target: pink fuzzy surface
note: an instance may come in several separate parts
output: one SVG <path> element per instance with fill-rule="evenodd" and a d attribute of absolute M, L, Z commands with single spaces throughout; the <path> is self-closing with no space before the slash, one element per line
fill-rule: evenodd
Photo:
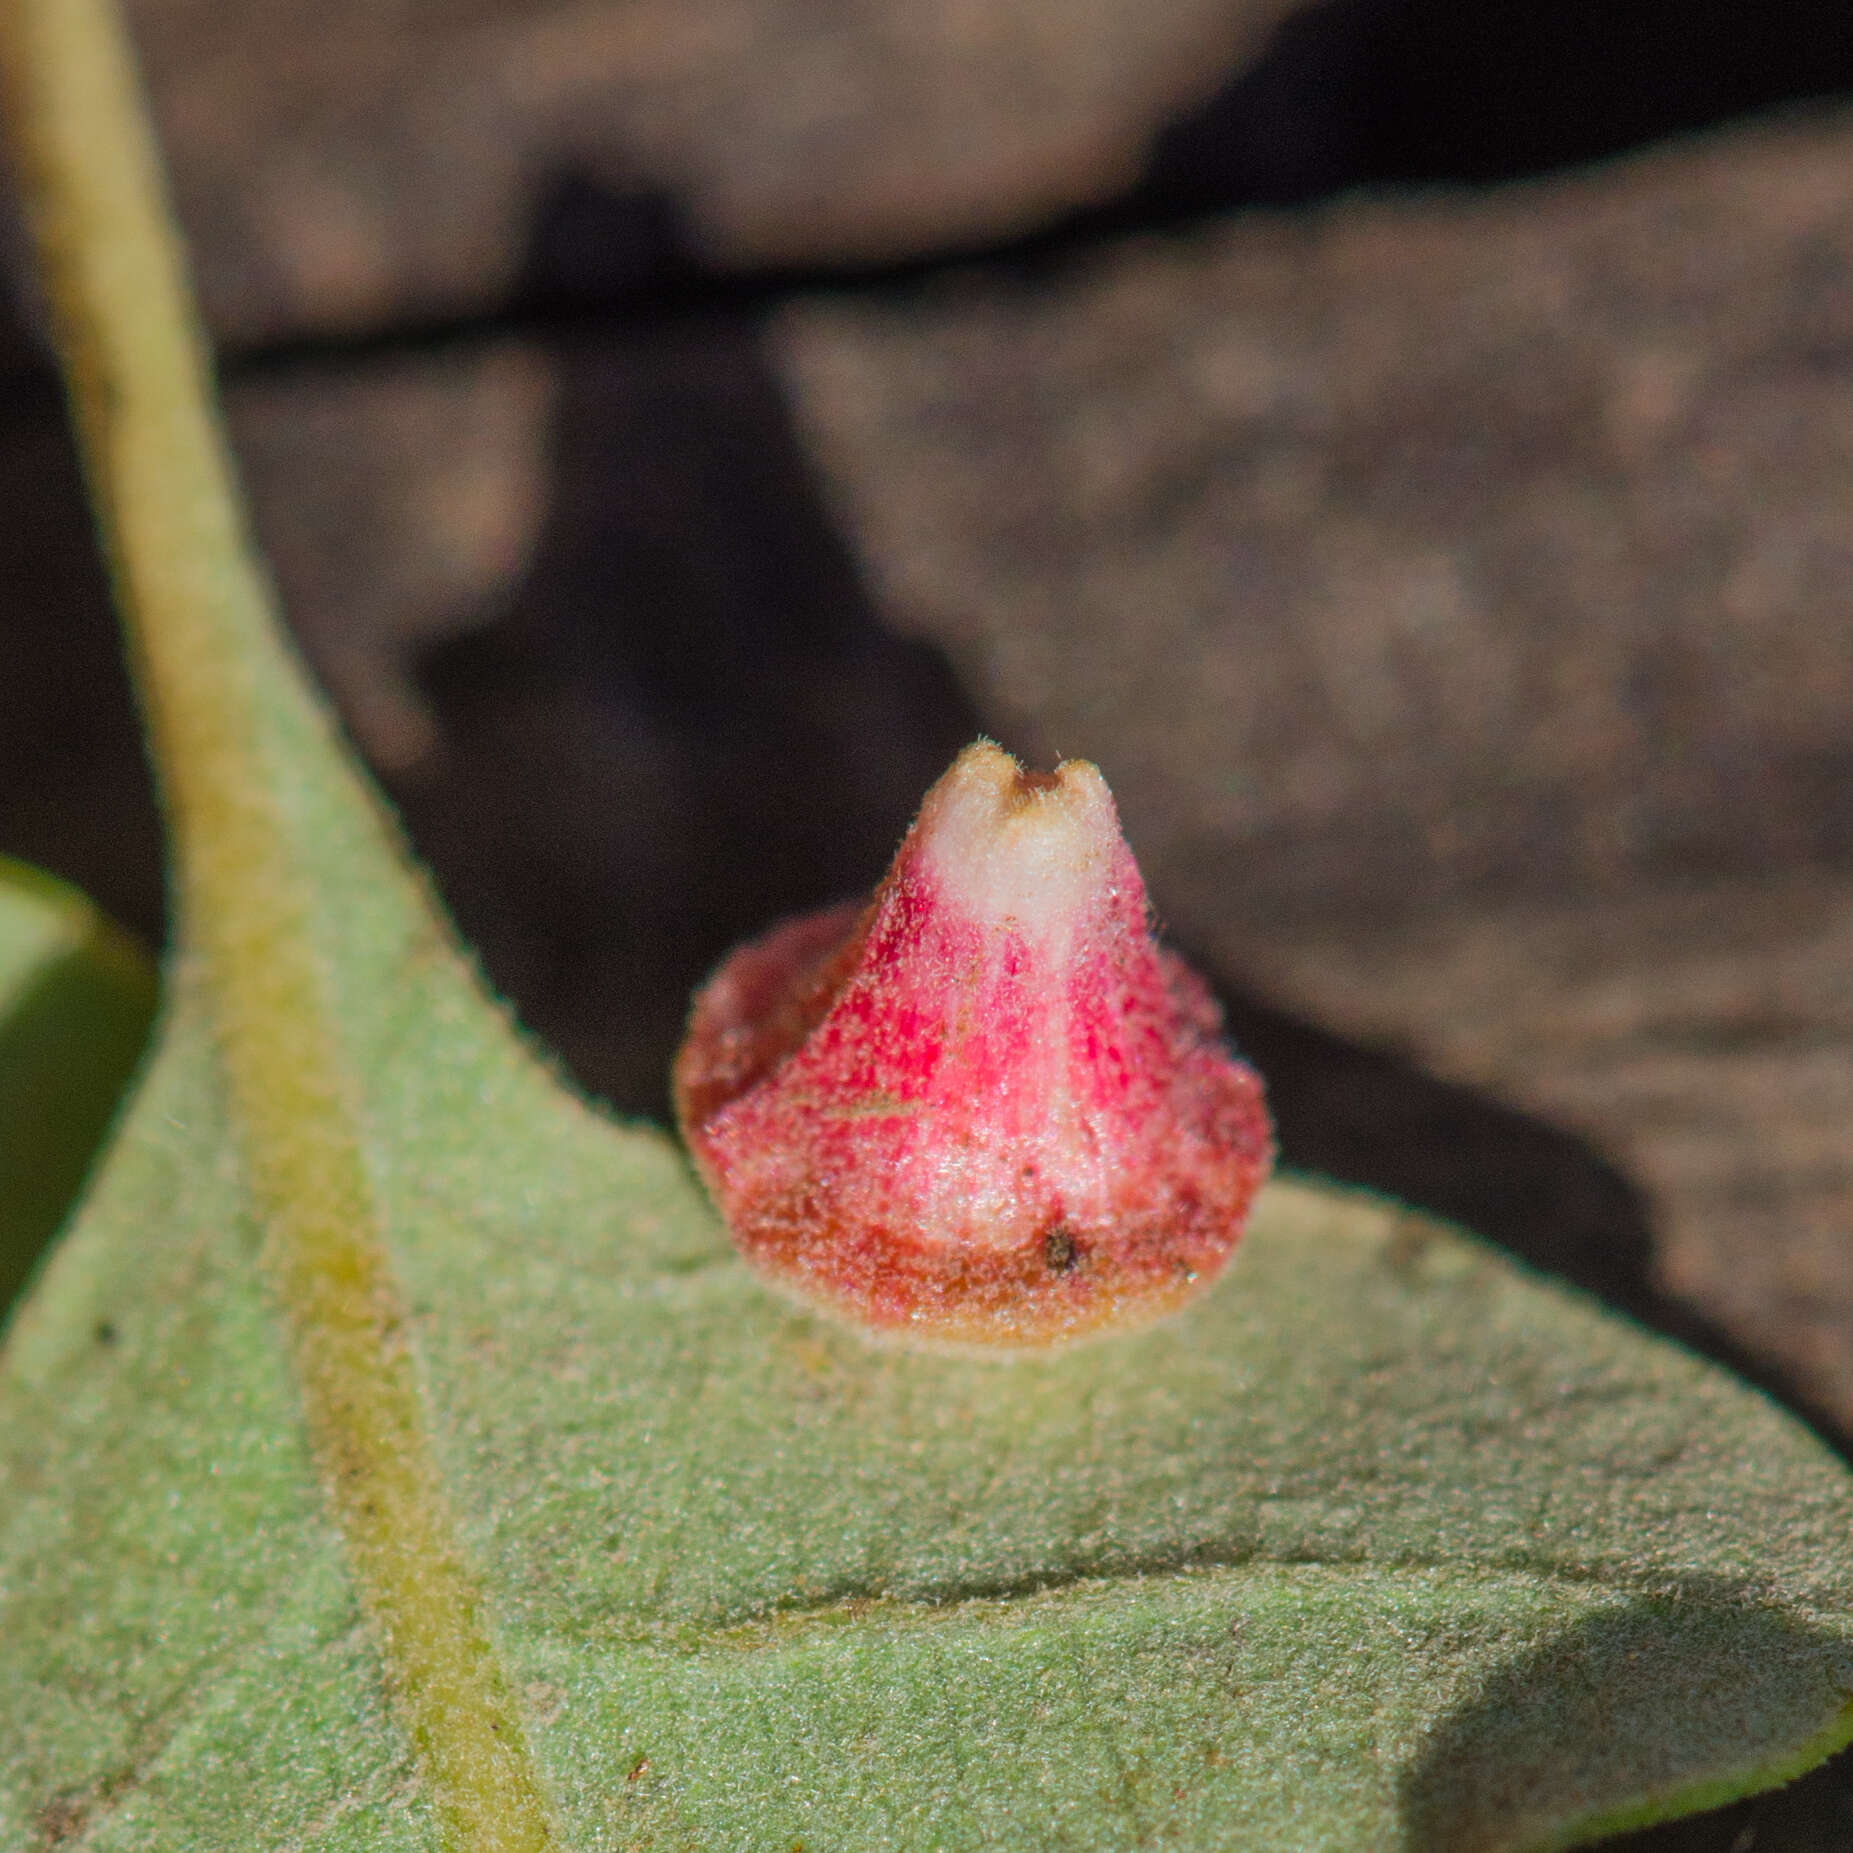
<path fill-rule="evenodd" d="M 1220 1041 L 1218 1009 L 1200 979 L 1149 934 L 1144 886 L 1100 785 L 1108 826 L 1077 838 L 1090 853 L 1082 878 L 1057 868 L 1054 901 L 1011 913 L 972 903 L 962 873 L 936 851 L 932 797 L 869 908 L 839 908 L 789 921 L 733 953 L 699 995 L 675 1075 L 678 1107 L 689 1146 L 744 1256 L 774 1280 L 870 1327 L 931 1342 L 1033 1345 L 1152 1320 L 1204 1287 L 1229 1257 L 1272 1156 L 1260 1078 Z M 1036 805 L 1047 785 L 1022 775 L 1010 805 Z"/>

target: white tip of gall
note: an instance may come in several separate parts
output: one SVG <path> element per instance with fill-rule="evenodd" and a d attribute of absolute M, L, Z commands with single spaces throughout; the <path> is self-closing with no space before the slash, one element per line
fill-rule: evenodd
<path fill-rule="evenodd" d="M 948 903 L 980 923 L 1010 920 L 1027 936 L 1041 940 L 1064 937 L 1070 923 L 1112 877 L 1122 842 L 1116 807 L 1102 775 L 1090 761 L 1069 759 L 1050 774 L 1031 773 L 990 741 L 979 741 L 965 750 L 927 796 L 909 846 L 920 867 L 934 879 Z"/>

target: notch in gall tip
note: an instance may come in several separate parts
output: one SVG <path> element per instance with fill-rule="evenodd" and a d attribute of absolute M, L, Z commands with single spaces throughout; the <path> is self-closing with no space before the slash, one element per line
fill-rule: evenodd
<path fill-rule="evenodd" d="M 872 900 L 790 920 L 733 952 L 697 996 L 673 1076 L 677 1115 L 690 1151 L 743 1256 L 773 1282 L 874 1332 L 926 1345 L 1030 1347 L 1146 1324 L 1202 1290 L 1229 1258 L 1273 1154 L 1260 1077 L 1222 1042 L 1219 1010 L 1202 979 L 1150 935 L 1145 890 L 1100 771 L 1080 759 L 1039 775 L 984 740 L 966 749 L 933 788 Z"/>

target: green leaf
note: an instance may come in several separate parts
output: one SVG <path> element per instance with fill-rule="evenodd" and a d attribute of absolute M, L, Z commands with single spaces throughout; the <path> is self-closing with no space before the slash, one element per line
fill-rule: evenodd
<path fill-rule="evenodd" d="M 141 950 L 74 890 L 34 869 L 0 857 L 0 1318 L 71 1205 L 145 1044 L 156 998 L 155 972 Z"/>
<path fill-rule="evenodd" d="M 1810 1434 L 1732 1379 L 1408 1210 L 1300 1182 L 1273 1186 L 1226 1281 L 1167 1327 L 1063 1354 L 994 1362 L 883 1351 L 770 1297 L 737 1263 L 675 1148 L 577 1103 L 485 997 L 280 640 L 242 537 L 118 32 L 101 0 L 13 0 L 0 17 L 20 149 L 175 830 L 181 929 L 156 1056 L 84 1207 L 14 1320 L 0 1362 L 0 1847 L 113 1849 L 1094 1848 L 1497 1849 L 1557 1846 L 1782 1780 L 1853 1734 L 1853 1482 Z"/>
<path fill-rule="evenodd" d="M 1721 1374 L 1393 1207 L 1293 1184 L 1272 1190 L 1230 1278 L 1198 1311 L 1148 1336 L 1047 1358 L 988 1364 L 875 1350 L 768 1297 L 731 1258 L 673 1153 L 655 1136 L 615 1132 L 563 1099 L 435 947 L 403 883 L 363 862 L 329 896 L 360 930 L 330 957 L 344 999 L 444 1494 L 482 1581 L 493 1633 L 569 1846 L 1227 1846 L 1487 1848 L 1566 1843 L 1578 1825 L 1658 1812 L 1785 1775 L 1841 1740 L 1853 1678 L 1845 1476 L 1803 1432 Z M 87 1820 L 96 1847 L 429 1846 L 436 1838 L 296 1412 L 282 1320 L 263 1288 L 209 1042 L 188 999 L 97 1196 L 13 1336 L 4 1394 L 7 1615 L 0 1639 L 9 1846 L 48 1820 Z"/>

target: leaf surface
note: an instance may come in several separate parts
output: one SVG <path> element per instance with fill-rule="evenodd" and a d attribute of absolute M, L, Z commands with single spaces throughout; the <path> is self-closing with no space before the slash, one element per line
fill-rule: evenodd
<path fill-rule="evenodd" d="M 435 1452 L 568 1846 L 1122 1846 L 1486 1847 L 1555 1844 L 1580 1825 L 1757 1784 L 1837 1742 L 1853 1687 L 1846 1476 L 1813 1440 L 1750 1391 L 1431 1222 L 1372 1200 L 1293 1183 L 1273 1187 L 1227 1280 L 1195 1311 L 1143 1337 L 1003 1364 L 878 1350 L 771 1297 L 738 1265 L 666 1141 L 605 1124 L 568 1099 L 474 991 L 341 777 L 302 778 L 326 860 L 321 948 L 336 978 Z M 0 1637 L 8 1845 L 81 1821 L 92 1847 L 431 1846 L 437 1835 L 319 1485 L 196 992 L 183 971 L 181 1005 L 98 1191 L 11 1335 L 0 1407 L 7 1612 Z"/>
<path fill-rule="evenodd" d="M 135 944 L 74 890 L 33 869 L 0 856 L 0 1318 L 74 1199 L 146 1040 L 158 990 L 152 965 Z"/>
<path fill-rule="evenodd" d="M 142 1849 L 1097 1848 L 1495 1849 L 1551 1847 L 1782 1779 L 1853 1733 L 1853 1483 L 1809 1433 L 1731 1379 L 1409 1210 L 1301 1182 L 1274 1185 L 1225 1281 L 1168 1326 L 1056 1355 L 987 1362 L 878 1349 L 771 1296 L 738 1264 L 675 1147 L 574 1100 L 485 996 L 278 635 L 241 534 L 119 44 L 100 0 L 17 0 L 1 17 L 87 454 L 118 565 L 176 840 L 182 923 L 157 1054 L 84 1207 L 7 1334 L 0 1378 L 0 1847 Z"/>

